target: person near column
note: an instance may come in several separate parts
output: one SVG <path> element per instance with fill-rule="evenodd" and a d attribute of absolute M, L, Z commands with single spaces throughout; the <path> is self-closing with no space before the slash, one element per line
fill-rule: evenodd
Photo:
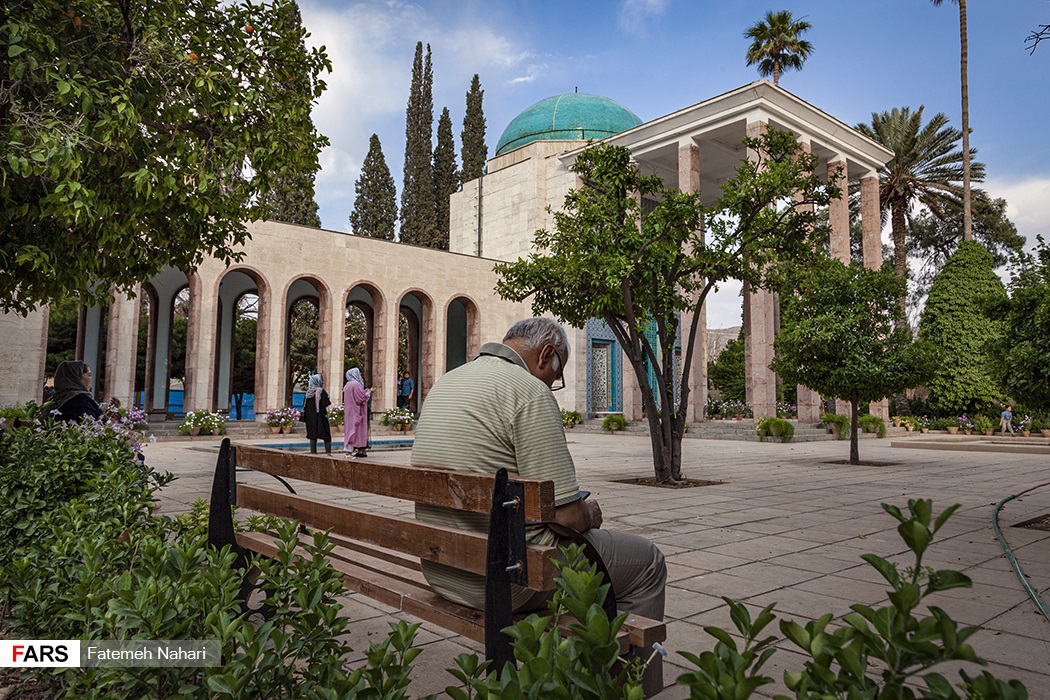
<path fill-rule="evenodd" d="M 411 378 L 410 372 L 406 370 L 398 384 L 398 391 L 397 404 L 398 408 L 410 408 L 410 402 L 414 395 L 414 382 Z"/>
<path fill-rule="evenodd" d="M 1001 412 L 1000 429 L 1003 434 L 1008 433 L 1013 434 L 1012 421 L 1013 414 L 1012 411 L 1012 405 L 1004 407 L 1006 408 Z"/>
<path fill-rule="evenodd" d="M 101 411 L 99 405 L 92 397 L 90 391 L 92 380 L 91 368 L 81 361 L 62 361 L 56 369 L 54 394 L 52 401 L 59 412 L 58 419 L 69 422 L 79 422 L 84 415 L 95 419 L 101 418 Z"/>
<path fill-rule="evenodd" d="M 429 391 L 418 422 L 411 458 L 412 465 L 492 473 L 505 466 L 514 476 L 552 480 L 555 486 L 554 528 L 570 537 L 562 537 L 546 524 L 531 525 L 526 532 L 528 541 L 542 545 L 566 544 L 583 539 L 595 549 L 606 565 L 620 612 L 630 612 L 656 620 L 663 619 L 667 571 L 664 556 L 654 544 L 641 536 L 602 529 L 602 512 L 598 502 L 580 490 L 562 426 L 559 406 L 552 392 L 565 387 L 563 370 L 569 359 L 569 343 L 563 327 L 548 318 L 532 318 L 514 324 L 500 343 L 485 343 L 476 359 L 443 375 Z M 447 599 L 476 609 L 485 609 L 485 577 L 424 560 L 421 571 L 434 590 Z M 417 520 L 486 532 L 488 528 L 488 514 L 416 504 Z M 543 609 L 551 593 L 513 586 L 512 601 L 516 610 Z"/>
<path fill-rule="evenodd" d="M 371 394 L 371 388 L 366 389 L 360 369 L 352 368 L 346 372 L 346 383 L 343 389 L 344 417 L 344 453 L 355 457 L 366 457 L 368 444 L 368 407 Z"/>
<path fill-rule="evenodd" d="M 303 420 L 306 426 L 306 431 L 310 446 L 310 453 L 317 454 L 317 443 L 319 439 L 323 441 L 326 454 L 331 454 L 332 440 L 331 431 L 326 408 L 331 405 L 330 398 L 323 386 L 322 376 L 318 374 L 312 374 L 309 379 L 307 391 L 304 400 Z"/>

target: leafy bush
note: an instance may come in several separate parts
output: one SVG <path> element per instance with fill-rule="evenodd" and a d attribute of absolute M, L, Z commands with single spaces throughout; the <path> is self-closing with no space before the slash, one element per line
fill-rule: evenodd
<path fill-rule="evenodd" d="M 930 405 L 947 413 L 965 413 L 978 411 L 996 402 L 999 397 L 999 387 L 990 374 L 987 359 L 987 350 L 1001 342 L 1002 323 L 986 316 L 983 311 L 986 305 L 1001 302 L 1007 298 L 1004 284 L 995 272 L 993 256 L 979 243 L 967 241 L 961 243 L 939 273 L 930 291 L 920 322 L 919 336 L 940 349 L 941 358 L 933 377 L 925 384 L 930 392 Z"/>
<path fill-rule="evenodd" d="M 402 408 L 394 407 L 383 413 L 380 419 L 381 425 L 400 426 L 405 426 L 410 425 L 415 421 L 412 412 L 407 408 Z"/>
<path fill-rule="evenodd" d="M 768 436 L 778 437 L 782 438 L 785 442 L 790 441 L 794 433 L 794 425 L 788 421 L 780 418 L 767 417 L 758 420 L 756 424 L 756 428 L 760 438 L 764 438 Z"/>
<path fill-rule="evenodd" d="M 344 424 L 345 418 L 345 411 L 343 406 L 332 406 L 327 409 L 328 421 L 331 426 L 336 426 Z"/>
<path fill-rule="evenodd" d="M 626 420 L 622 414 L 613 414 L 606 416 L 602 423 L 602 429 L 612 432 L 625 430 L 628 424 Z"/>
<path fill-rule="evenodd" d="M 886 428 L 885 423 L 882 418 L 869 414 L 865 414 L 858 417 L 858 426 L 863 432 L 870 433 L 876 433 L 879 438 L 885 437 L 886 433 Z"/>
<path fill-rule="evenodd" d="M 958 427 L 958 423 L 956 418 L 944 417 L 939 417 L 931 420 L 930 425 L 931 429 L 938 430 L 946 430 L 949 426 Z"/>
<path fill-rule="evenodd" d="M 725 347 L 719 354 L 716 359 L 708 363 L 708 379 L 712 386 L 720 391 L 722 400 L 744 402 L 746 399 L 745 354 L 745 344 L 743 326 L 738 337 L 729 341 Z"/>
<path fill-rule="evenodd" d="M 889 605 L 877 608 L 854 603 L 839 627 L 831 627 L 833 616 L 829 613 L 803 625 L 791 620 L 779 621 L 780 632 L 807 657 L 802 670 L 784 672 L 784 681 L 796 698 L 867 698 L 902 699 L 918 697 L 944 699 L 971 698 L 1021 700 L 1028 698 L 1024 685 L 1015 679 L 1005 683 L 986 671 L 973 678 L 962 670 L 958 693 L 946 677 L 932 669 L 939 664 L 962 661 L 984 663 L 967 641 L 980 627 L 961 627 L 942 609 L 930 604 L 928 597 L 935 593 L 972 586 L 970 579 L 956 570 L 935 570 L 923 564 L 923 557 L 934 536 L 959 506 L 951 506 L 934 520 L 931 500 L 909 500 L 907 516 L 896 506 L 883 503 L 883 509 L 899 521 L 898 533 L 914 556 L 914 564 L 903 569 L 878 555 L 866 554 L 861 556 L 890 586 Z M 698 669 L 678 677 L 678 684 L 688 687 L 693 699 L 749 698 L 756 688 L 773 683 L 774 679 L 761 673 L 762 666 L 777 652 L 778 638 L 761 634 L 775 619 L 772 603 L 753 618 L 744 606 L 724 597 L 730 608 L 732 619 L 742 641 L 741 649 L 732 635 L 717 627 L 704 628 L 717 641 L 713 650 L 698 655 L 681 653 Z M 929 610 L 929 616 L 919 617 L 919 610 Z"/>
<path fill-rule="evenodd" d="M 973 418 L 974 429 L 981 433 L 993 430 L 993 422 L 987 415 L 978 415 Z"/>
<path fill-rule="evenodd" d="M 564 427 L 569 428 L 573 427 L 575 425 L 584 423 L 582 415 L 579 411 L 569 411 L 562 408 L 561 413 L 562 423 Z"/>
<path fill-rule="evenodd" d="M 821 415 L 821 423 L 830 428 L 835 425 L 838 433 L 838 439 L 844 439 L 850 435 L 851 421 L 850 416 L 828 413 Z"/>

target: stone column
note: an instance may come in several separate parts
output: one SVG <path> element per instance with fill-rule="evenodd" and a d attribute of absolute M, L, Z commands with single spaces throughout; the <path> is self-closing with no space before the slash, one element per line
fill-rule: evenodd
<path fill-rule="evenodd" d="M 372 381 L 375 388 L 372 409 L 374 413 L 383 412 L 396 406 L 396 399 L 398 363 L 398 340 L 400 308 L 395 299 L 395 303 L 386 303 L 383 314 L 377 309 L 375 313 L 376 369 Z M 418 395 L 418 377 L 416 377 Z"/>
<path fill-rule="evenodd" d="M 702 306 L 694 312 L 689 312 L 681 314 L 683 362 L 690 340 L 689 334 L 695 315 L 699 315 L 696 332 L 692 337 L 693 353 L 689 368 L 689 381 L 690 399 L 686 414 L 686 422 L 700 422 L 704 420 L 704 410 L 707 398 L 706 351 L 706 308 Z M 679 190 L 684 193 L 692 193 L 700 191 L 700 164 L 701 156 L 699 146 L 690 138 L 679 144 L 678 161 L 678 176 Z"/>
<path fill-rule="evenodd" d="M 0 335 L 4 340 L 0 345 L 0 370 L 3 378 L 0 382 L 0 403 L 23 403 L 29 400 L 42 401 L 49 319 L 49 306 L 43 306 L 29 313 L 24 317 L 16 312 L 0 312 Z"/>
<path fill-rule="evenodd" d="M 329 350 L 327 362 L 318 366 L 323 376 L 324 386 L 328 392 L 334 405 L 343 404 L 340 395 L 343 384 L 344 372 L 343 368 L 344 364 L 346 316 L 346 301 L 344 292 L 330 294 L 330 319 Z"/>
<path fill-rule="evenodd" d="M 635 371 L 627 358 L 623 355 L 623 394 L 622 401 L 624 418 L 629 421 L 640 421 L 643 417 L 644 403 L 639 383 Z"/>
<path fill-rule="evenodd" d="M 94 375 L 99 375 L 100 365 L 99 361 L 102 354 L 102 307 L 98 306 L 87 307 L 81 306 L 79 310 L 77 334 L 76 358 L 91 367 Z M 100 396 L 102 388 L 93 382 L 91 392 L 94 398 Z"/>
<path fill-rule="evenodd" d="M 276 398 L 279 394 L 280 373 L 275 366 L 275 356 L 281 355 L 281 345 L 274 338 L 274 326 L 280 327 L 279 318 L 275 318 L 275 307 L 281 306 L 279 300 L 275 299 L 272 285 L 257 286 L 258 303 L 257 312 L 255 371 L 254 384 L 254 409 L 256 422 L 264 422 L 266 410 L 276 408 Z"/>
<path fill-rule="evenodd" d="M 830 244 L 830 256 L 849 265 L 851 259 L 850 247 L 848 197 L 847 162 L 840 156 L 834 156 L 827 164 L 828 181 L 841 188 L 841 195 L 829 202 Z"/>
<path fill-rule="evenodd" d="M 862 229 L 863 253 L 863 264 L 870 269 L 878 269 L 883 265 L 881 238 L 881 215 L 879 195 L 879 186 L 877 173 L 872 172 L 864 176 L 860 182 Z M 869 414 L 882 418 L 885 422 L 889 420 L 889 399 L 883 399 L 877 402 L 871 402 L 869 408 Z"/>
<path fill-rule="evenodd" d="M 114 293 L 114 300 L 110 305 L 107 335 L 106 368 L 104 398 L 108 399 L 117 398 L 125 408 L 133 405 L 140 307 L 141 288 L 135 286 L 136 297 L 132 298 L 122 293 Z"/>
<path fill-rule="evenodd" d="M 745 365 L 747 400 L 750 404 L 755 418 L 776 417 L 776 378 L 769 365 L 773 358 L 773 345 L 775 330 L 774 293 L 765 290 L 753 289 L 745 282 L 744 291 Z M 749 122 L 746 129 L 748 137 L 760 138 L 767 130 L 767 122 Z M 752 160 L 757 160 L 758 154 L 748 148 L 747 157 Z"/>
<path fill-rule="evenodd" d="M 797 418 L 800 423 L 816 423 L 820 421 L 821 411 L 821 398 L 819 393 L 801 384 L 796 386 L 796 396 Z M 801 141 L 800 145 L 805 153 L 811 153 L 812 144 L 808 141 Z M 813 211 L 814 205 L 811 203 L 803 205 L 795 205 L 799 210 Z M 800 196 L 796 195 L 794 200 L 799 201 Z"/>
<path fill-rule="evenodd" d="M 198 271 L 189 275 L 189 289 L 190 295 L 187 334 L 185 396 L 184 411 L 213 410 L 215 401 L 214 390 L 217 318 L 218 312 L 218 295 L 212 292 L 216 287 L 214 278 L 202 279 L 202 274 Z"/>
<path fill-rule="evenodd" d="M 215 370 L 217 375 L 215 404 L 218 410 L 225 413 L 229 412 L 231 405 L 231 385 L 233 365 L 234 339 L 236 315 L 236 300 L 228 293 L 224 294 L 221 287 L 217 306 L 219 311 L 216 343 L 217 347 L 216 366 Z"/>

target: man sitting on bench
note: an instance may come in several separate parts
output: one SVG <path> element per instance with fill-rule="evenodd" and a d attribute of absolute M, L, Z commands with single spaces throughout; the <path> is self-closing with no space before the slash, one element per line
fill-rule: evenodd
<path fill-rule="evenodd" d="M 555 486 L 555 527 L 565 535 L 565 527 L 578 532 L 599 554 L 609 574 L 619 610 L 662 622 L 667 571 L 663 554 L 653 543 L 640 536 L 601 529 L 602 513 L 598 503 L 580 491 L 562 425 L 560 411 L 552 392 L 565 387 L 563 372 L 569 357 L 569 343 L 563 327 L 548 318 L 531 318 L 514 324 L 500 343 L 486 343 L 475 360 L 443 375 L 427 394 L 417 426 L 411 460 L 413 465 L 495 474 L 501 466 L 519 477 L 552 480 Z M 485 608 L 485 577 L 423 560 L 422 572 L 433 589 L 445 598 L 476 609 Z M 416 504 L 416 517 L 423 521 L 487 532 L 488 515 Z M 512 585 L 514 610 L 542 610 L 551 594 Z M 573 538 L 561 537 L 545 524 L 529 527 L 526 540 L 539 545 L 568 544 Z"/>

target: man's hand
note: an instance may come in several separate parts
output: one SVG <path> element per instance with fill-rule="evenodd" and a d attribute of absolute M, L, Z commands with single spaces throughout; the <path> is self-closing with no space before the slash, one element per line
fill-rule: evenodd
<path fill-rule="evenodd" d="M 587 530 L 600 528 L 603 521 L 601 508 L 595 499 L 579 500 L 556 508 L 554 521 L 582 533 Z"/>

